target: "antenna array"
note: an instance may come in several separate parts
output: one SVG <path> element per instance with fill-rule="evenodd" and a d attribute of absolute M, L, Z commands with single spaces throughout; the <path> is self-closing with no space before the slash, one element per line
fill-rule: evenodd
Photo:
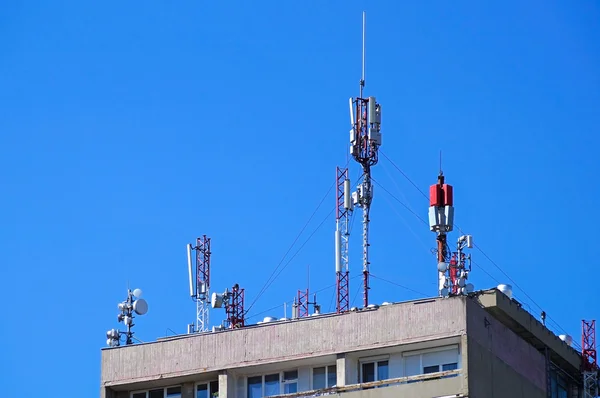
<path fill-rule="evenodd" d="M 126 331 L 120 331 L 117 329 L 111 329 L 106 332 L 107 341 L 107 345 L 111 347 L 115 347 L 120 345 L 120 341 L 124 336 L 126 345 L 133 344 L 133 336 L 134 332 L 132 330 L 134 317 L 134 313 L 138 315 L 143 315 L 147 313 L 148 309 L 148 305 L 146 301 L 141 298 L 142 294 L 142 289 L 135 289 L 132 291 L 128 288 L 127 297 L 123 302 L 118 304 L 118 308 L 121 312 L 117 316 L 118 322 L 123 322 L 126 326 Z"/>
<path fill-rule="evenodd" d="M 360 82 L 360 96 L 349 100 L 350 112 L 352 128 L 350 132 L 350 152 L 355 161 L 359 163 L 363 171 L 363 182 L 357 186 L 357 191 L 352 194 L 353 205 L 361 206 L 363 214 L 362 226 L 363 256 L 363 306 L 368 307 L 369 277 L 369 221 L 369 216 L 373 195 L 373 189 L 371 175 L 371 169 L 378 161 L 378 149 L 381 145 L 381 106 L 373 96 L 364 99 L 363 92 L 365 84 L 365 50 L 366 28 L 366 15 L 363 11 L 363 45 L 362 76 Z"/>
<path fill-rule="evenodd" d="M 429 218 L 430 230 L 436 233 L 438 270 L 438 292 L 441 297 L 460 295 L 470 293 L 475 289 L 472 284 L 466 282 L 471 269 L 471 255 L 464 254 L 464 248 L 473 248 L 473 240 L 471 235 L 463 235 L 458 238 L 456 252 L 452 252 L 447 242 L 447 234 L 453 230 L 454 211 L 453 202 L 453 187 L 445 182 L 444 173 L 440 170 L 438 177 L 438 183 L 430 186 L 430 199 Z"/>

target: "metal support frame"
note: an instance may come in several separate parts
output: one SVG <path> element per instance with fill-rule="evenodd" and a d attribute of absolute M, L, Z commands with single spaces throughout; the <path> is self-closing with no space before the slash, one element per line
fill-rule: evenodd
<path fill-rule="evenodd" d="M 309 314 L 309 290 L 307 289 L 306 291 L 300 290 L 298 290 L 297 299 L 298 316 L 299 318 L 308 316 Z"/>
<path fill-rule="evenodd" d="M 200 238 L 197 238 L 196 248 L 195 246 L 196 254 L 196 298 L 197 310 L 196 331 L 199 332 L 209 331 L 210 287 L 210 264 L 211 248 L 210 250 L 211 239 L 204 235 Z"/>
<path fill-rule="evenodd" d="M 583 398 L 596 398 L 599 392 L 598 385 L 598 371 L 596 343 L 595 320 L 587 321 L 582 319 L 582 365 L 583 387 Z"/>
<path fill-rule="evenodd" d="M 349 290 L 349 216 L 353 207 L 346 208 L 346 201 L 351 203 L 351 199 L 345 197 L 345 184 L 349 179 L 348 172 L 348 168 L 344 168 L 336 167 L 336 228 L 340 236 L 340 270 L 336 270 L 336 313 L 342 313 L 350 310 Z"/>
<path fill-rule="evenodd" d="M 241 328 L 245 326 L 244 301 L 244 289 L 240 288 L 238 284 L 235 284 L 232 289 L 232 291 L 226 305 L 227 322 L 230 329 Z"/>

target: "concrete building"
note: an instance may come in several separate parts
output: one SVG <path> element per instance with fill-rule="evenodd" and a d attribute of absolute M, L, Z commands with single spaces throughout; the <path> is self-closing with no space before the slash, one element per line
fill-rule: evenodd
<path fill-rule="evenodd" d="M 442 397 L 501 398 L 575 398 L 581 395 L 581 354 L 555 335 L 513 300 L 498 290 L 494 289 L 465 296 L 409 301 L 340 314 L 325 314 L 292 320 L 275 321 L 232 330 L 176 336 L 149 343 L 109 348 L 102 350 L 101 393 L 102 398 L 228 398 L 252 398 L 283 395 L 298 397 L 335 394 L 348 398 L 379 398 L 396 397 L 427 398 Z"/>

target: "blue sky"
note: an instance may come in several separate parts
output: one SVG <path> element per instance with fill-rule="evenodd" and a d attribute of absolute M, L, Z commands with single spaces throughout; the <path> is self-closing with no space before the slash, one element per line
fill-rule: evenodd
<path fill-rule="evenodd" d="M 593 222 L 600 192 L 598 183 L 600 108 L 600 6 L 593 1 L 506 1 L 494 5 L 477 1 L 424 3 L 395 1 L 247 2 L 78 2 L 72 1 L 4 2 L 0 16 L 0 206 L 3 322 L 0 334 L 13 341 L 0 349 L 4 361 L 5 395 L 37 396 L 40 389 L 68 377 L 66 388 L 98 394 L 101 349 L 105 344 L 105 330 L 116 326 L 117 303 L 125 297 L 127 285 L 144 289 L 150 312 L 137 320 L 137 337 L 145 342 L 175 331 L 181 334 L 196 315 L 189 296 L 184 245 L 204 233 L 213 238 L 212 288 L 218 292 L 237 283 L 245 287 L 249 306 L 333 181 L 335 166 L 345 164 L 349 125 L 348 98 L 357 94 L 360 75 L 361 10 L 367 10 L 367 95 L 376 95 L 383 108 L 383 151 L 423 192 L 437 180 L 439 150 L 443 150 L 443 170 L 455 190 L 456 224 L 474 236 L 476 244 L 519 286 L 514 295 L 537 315 L 541 307 L 579 342 L 581 318 L 597 318 L 597 240 Z M 428 295 L 436 295 L 435 237 L 423 223 L 377 186 L 372 209 L 371 270 L 374 275 Z M 329 217 L 249 312 L 251 316 L 279 306 L 249 320 L 283 315 L 283 304 L 306 286 L 309 265 L 311 291 L 327 288 L 317 295 L 325 311 L 333 307 L 333 217 Z M 378 183 L 424 218 L 429 202 L 384 157 L 372 172 Z M 511 281 L 477 249 L 471 253 L 478 265 L 470 277 L 477 289 Z M 417 299 L 420 294 L 373 278 L 372 302 Z M 295 247 L 299 247 L 335 205 L 330 193 Z M 360 271 L 360 238 L 356 231 L 352 237 L 351 275 Z M 354 305 L 360 303 L 357 278 L 350 283 Z M 211 320 L 220 322 L 225 313 L 214 311 Z M 358 166 L 351 163 L 352 179 L 356 180 Z"/>

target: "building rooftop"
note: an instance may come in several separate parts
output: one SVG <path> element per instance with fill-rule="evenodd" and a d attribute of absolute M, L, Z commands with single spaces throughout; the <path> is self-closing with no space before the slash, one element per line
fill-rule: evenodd
<path fill-rule="evenodd" d="M 426 348 L 432 344 L 458 344 L 468 335 L 482 345 L 488 345 L 501 357 L 505 346 L 520 351 L 516 362 L 514 353 L 506 353 L 504 361 L 528 374 L 538 367 L 528 365 L 528 361 L 539 361 L 540 353 L 547 347 L 550 358 L 574 378 L 580 379 L 581 354 L 558 337 L 512 299 L 495 289 L 452 298 L 435 298 L 403 302 L 339 314 L 320 314 L 316 316 L 264 323 L 237 329 L 166 337 L 153 342 L 103 349 L 101 385 L 116 390 L 133 390 L 137 387 L 146 387 L 194 381 L 200 373 L 210 377 L 217 376 L 220 371 L 257 366 L 278 368 L 282 362 L 292 361 L 296 364 L 307 363 L 316 356 L 335 361 L 337 354 L 368 352 L 373 355 L 385 347 L 395 346 L 399 349 L 409 346 L 413 349 Z M 513 333 L 496 333 L 492 342 L 487 335 L 500 330 L 509 330 Z M 531 378 L 541 383 L 545 381 L 544 375 L 532 374 Z"/>

